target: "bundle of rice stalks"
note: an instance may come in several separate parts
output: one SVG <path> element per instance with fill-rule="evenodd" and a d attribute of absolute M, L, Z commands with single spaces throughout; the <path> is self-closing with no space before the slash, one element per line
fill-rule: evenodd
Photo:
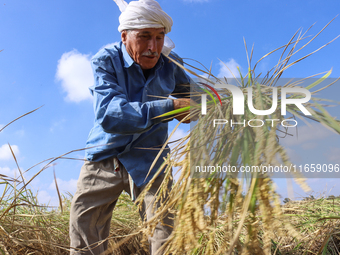
<path fill-rule="evenodd" d="M 306 38 L 306 34 L 298 30 L 287 44 L 267 54 L 254 65 L 251 64 L 253 49 L 248 57 L 248 73 L 238 79 L 221 79 L 212 75 L 210 71 L 205 71 L 195 68 L 189 69 L 176 62 L 175 63 L 202 80 L 201 87 L 193 89 L 191 98 L 203 98 L 202 105 L 208 96 L 202 96 L 202 91 L 210 96 L 210 101 L 206 103 L 206 111 L 198 103 L 191 106 L 191 115 L 199 115 L 199 120 L 192 125 L 191 134 L 181 140 L 165 161 L 163 167 L 170 179 L 172 167 L 180 168 L 180 177 L 173 187 L 169 196 L 165 197 L 166 182 L 160 189 L 158 199 L 165 201 L 156 213 L 160 216 L 145 224 L 145 234 L 150 235 L 154 230 L 154 226 L 161 221 L 161 215 L 169 211 L 176 215 L 173 233 L 165 245 L 167 254 L 270 254 L 278 249 L 277 236 L 294 238 L 294 240 L 301 240 L 302 236 L 283 215 L 279 195 L 275 192 L 271 174 L 261 171 L 249 172 L 240 172 L 241 166 L 259 170 L 269 166 L 284 167 L 292 166 L 285 150 L 280 142 L 283 137 L 290 134 L 296 117 L 303 120 L 307 118 L 320 123 L 340 134 L 340 123 L 331 117 L 320 103 L 321 99 L 314 97 L 303 105 L 291 104 L 285 106 L 289 115 L 283 116 L 281 102 L 285 99 L 301 99 L 309 96 L 292 92 L 304 80 L 279 82 L 284 71 L 327 45 L 328 43 L 315 51 L 290 63 L 292 57 L 317 37 L 321 31 L 299 48 L 300 42 Z M 256 72 L 256 67 L 261 60 L 279 50 L 283 50 L 277 65 L 262 78 Z M 235 115 L 236 92 L 224 88 L 229 84 L 237 85 L 236 89 L 244 95 L 244 102 L 248 105 L 241 114 Z M 313 95 L 331 84 L 315 91 L 311 91 L 331 74 L 331 70 L 305 88 Z M 295 172 L 293 177 L 307 192 L 308 188 L 302 175 Z M 255 110 L 269 110 L 263 115 L 254 114 Z M 165 115 L 181 114 L 182 110 L 176 110 Z M 326 234 L 318 238 L 321 243 L 328 238 Z M 281 98 L 275 96 L 277 92 L 284 93 Z M 203 72 L 206 76 L 198 75 L 197 71 Z M 313 115 L 306 116 L 305 109 Z M 137 201 L 142 201 L 143 193 Z M 224 167 L 231 170 L 221 171 Z M 213 89 L 221 88 L 218 92 Z"/>

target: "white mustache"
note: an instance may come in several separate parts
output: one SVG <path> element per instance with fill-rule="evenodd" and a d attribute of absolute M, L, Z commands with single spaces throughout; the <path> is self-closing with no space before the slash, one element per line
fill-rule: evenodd
<path fill-rule="evenodd" d="M 157 52 L 153 52 L 149 51 L 147 52 L 145 52 L 141 55 L 144 56 L 153 56 L 158 57 L 158 53 Z"/>

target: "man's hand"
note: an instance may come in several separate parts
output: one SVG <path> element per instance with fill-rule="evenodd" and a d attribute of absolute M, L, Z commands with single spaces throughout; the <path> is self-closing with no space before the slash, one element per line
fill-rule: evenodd
<path fill-rule="evenodd" d="M 178 99 L 173 99 L 174 110 L 180 109 L 181 108 L 190 106 L 191 100 L 188 98 L 182 98 Z M 178 119 L 176 120 L 180 121 L 185 118 L 189 113 L 190 115 L 190 111 L 185 111 L 185 112 L 178 114 L 176 114 L 175 119 Z M 190 123 L 190 118 L 188 118 L 188 119 L 182 122 L 183 123 Z"/>

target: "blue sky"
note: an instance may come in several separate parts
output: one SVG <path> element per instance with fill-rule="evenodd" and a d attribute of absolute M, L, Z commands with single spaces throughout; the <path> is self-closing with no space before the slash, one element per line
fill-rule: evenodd
<path fill-rule="evenodd" d="M 0 127 L 21 115 L 42 105 L 45 105 L 36 112 L 14 123 L 0 133 L 0 174 L 14 175 L 16 167 L 14 161 L 8 152 L 7 143 L 11 144 L 16 154 L 21 169 L 25 170 L 39 162 L 52 157 L 56 157 L 72 150 L 83 148 L 93 122 L 93 113 L 90 94 L 86 88 L 92 84 L 92 75 L 89 63 L 90 58 L 103 46 L 120 40 L 120 35 L 117 29 L 118 25 L 119 9 L 112 0 L 98 1 L 63 0 L 55 1 L 6 1 L 0 0 L 0 9 L 0 56 Z M 222 67 L 221 60 L 233 70 L 238 66 L 245 72 L 247 63 L 243 38 L 246 40 L 249 48 L 254 44 L 253 61 L 257 60 L 270 51 L 288 42 L 292 35 L 301 27 L 305 32 L 312 24 L 316 23 L 307 35 L 315 35 L 333 18 L 340 13 L 340 3 L 336 1 L 285 1 L 267 0 L 249 1 L 205 0 L 198 1 L 190 0 L 158 0 L 162 7 L 173 19 L 174 25 L 169 36 L 176 44 L 175 50 L 181 57 L 195 59 L 209 67 L 212 61 L 212 70 L 215 75 L 230 75 Z M 303 126 L 300 138 L 283 142 L 292 158 L 298 162 L 316 163 L 314 161 L 329 163 L 339 163 L 340 148 L 338 136 L 315 124 L 315 130 Z M 288 70 L 284 77 L 304 77 L 333 69 L 332 77 L 340 77 L 340 64 L 338 58 L 340 47 L 340 38 L 319 52 Z M 54 167 L 61 190 L 74 192 L 82 161 L 68 160 L 59 160 Z M 56 204 L 56 193 L 53 187 L 53 166 L 42 172 L 32 183 L 32 188 L 39 191 L 40 202 Z M 321 35 L 298 54 L 296 58 L 311 52 L 328 42 L 340 34 L 340 17 L 338 17 Z M 315 193 L 340 194 L 340 188 L 335 186 L 337 179 L 312 179 L 308 181 Z M 259 71 L 264 72 L 276 64 L 280 55 L 276 54 L 265 59 L 259 66 Z M 339 100 L 340 87 L 332 86 L 321 97 Z M 287 193 L 285 180 L 278 180 L 278 191 L 285 197 Z M 188 126 L 182 125 L 176 136 L 181 136 L 188 130 Z M 32 177 L 40 168 L 36 167 L 26 173 L 27 178 Z M 334 107 L 329 111 L 335 116 L 339 116 L 339 107 Z M 305 194 L 298 188 L 294 188 L 295 198 Z M 83 158 L 84 153 L 80 151 L 69 155 L 78 158 Z M 176 125 L 175 121 L 170 124 L 170 129 Z"/>

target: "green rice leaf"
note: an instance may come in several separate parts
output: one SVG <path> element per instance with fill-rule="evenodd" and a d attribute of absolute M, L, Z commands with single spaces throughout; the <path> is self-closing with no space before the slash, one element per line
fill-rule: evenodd
<path fill-rule="evenodd" d="M 324 76 L 313 83 L 306 87 L 306 89 L 310 90 L 312 88 L 316 86 L 322 82 L 327 78 L 328 78 L 331 73 L 332 73 L 332 69 L 328 71 Z"/>
<path fill-rule="evenodd" d="M 186 106 L 188 107 L 185 107 L 171 111 L 163 114 L 156 117 L 154 118 L 165 117 L 178 114 L 182 113 L 186 111 L 190 110 L 191 106 Z"/>

